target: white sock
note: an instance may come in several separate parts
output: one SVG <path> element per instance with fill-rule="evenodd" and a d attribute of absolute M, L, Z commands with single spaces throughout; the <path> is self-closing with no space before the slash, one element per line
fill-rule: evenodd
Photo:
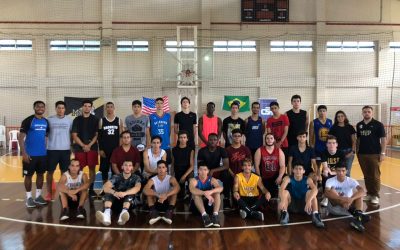
<path fill-rule="evenodd" d="M 313 211 L 313 214 L 318 214 L 318 211 Z"/>
<path fill-rule="evenodd" d="M 213 212 L 213 215 L 218 215 L 218 212 Z"/>
<path fill-rule="evenodd" d="M 30 198 L 32 197 L 32 193 L 30 192 L 26 192 L 26 196 L 28 200 Z"/>
<path fill-rule="evenodd" d="M 203 216 L 207 215 L 207 213 L 205 212 L 203 212 L 202 215 Z"/>
<path fill-rule="evenodd" d="M 105 208 L 105 209 L 104 213 L 110 216 L 111 216 L 111 209 L 109 208 Z"/>
<path fill-rule="evenodd" d="M 36 198 L 40 196 L 42 193 L 42 189 L 36 189 Z"/>

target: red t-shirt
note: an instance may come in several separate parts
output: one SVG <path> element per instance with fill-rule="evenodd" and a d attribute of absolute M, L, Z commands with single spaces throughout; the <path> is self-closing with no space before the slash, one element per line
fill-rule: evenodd
<path fill-rule="evenodd" d="M 283 114 L 281 114 L 279 118 L 276 119 L 272 117 L 268 118 L 266 127 L 271 129 L 271 133 L 274 135 L 275 141 L 279 141 L 283 135 L 285 126 L 289 127 L 290 124 L 287 116 Z M 283 142 L 282 141 L 281 147 L 283 148 L 287 148 L 288 146 L 287 136 Z"/>
<path fill-rule="evenodd" d="M 123 162 L 128 160 L 133 162 L 133 167 L 137 163 L 141 164 L 140 163 L 140 156 L 139 152 L 135 147 L 131 146 L 129 150 L 127 152 L 121 147 L 123 146 L 120 146 L 115 149 L 114 150 L 111 156 L 110 162 L 117 165 L 118 168 L 121 169 Z"/>
<path fill-rule="evenodd" d="M 249 148 L 243 145 L 242 145 L 237 149 L 230 146 L 226 149 L 228 155 L 229 161 L 229 168 L 236 174 L 242 172 L 242 161 L 246 158 L 252 159 L 252 155 L 251 152 Z"/>

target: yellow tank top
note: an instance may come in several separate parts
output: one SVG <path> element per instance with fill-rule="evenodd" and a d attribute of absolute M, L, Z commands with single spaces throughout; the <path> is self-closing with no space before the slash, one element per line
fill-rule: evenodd
<path fill-rule="evenodd" d="M 240 196 L 249 197 L 259 196 L 259 192 L 257 186 L 258 182 L 260 177 L 257 175 L 252 173 L 249 179 L 249 181 L 246 181 L 246 179 L 242 172 L 236 175 L 238 178 L 239 192 Z"/>

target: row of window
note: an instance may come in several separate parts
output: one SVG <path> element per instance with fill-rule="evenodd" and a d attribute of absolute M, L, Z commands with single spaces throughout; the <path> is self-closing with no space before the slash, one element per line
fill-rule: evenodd
<path fill-rule="evenodd" d="M 52 40 L 50 43 L 50 50 L 57 51 L 100 51 L 101 43 L 99 40 Z M 326 44 L 326 52 L 373 52 L 375 49 L 375 43 L 371 41 L 328 41 Z M 275 52 L 313 52 L 313 41 L 270 41 L 270 51 Z M 214 41 L 213 46 L 213 51 L 220 52 L 233 52 L 235 51 L 256 52 L 256 41 L 247 40 L 239 41 L 232 40 L 228 41 Z M 117 41 L 117 51 L 123 52 L 130 51 L 145 52 L 149 51 L 149 41 Z M 32 50 L 32 40 L 0 40 L 0 50 Z M 165 47 L 167 51 L 176 52 L 180 46 L 182 51 L 194 51 L 194 41 L 182 41 L 179 47 L 177 41 L 165 41 Z M 400 42 L 390 42 L 389 47 L 395 51 L 400 51 Z"/>

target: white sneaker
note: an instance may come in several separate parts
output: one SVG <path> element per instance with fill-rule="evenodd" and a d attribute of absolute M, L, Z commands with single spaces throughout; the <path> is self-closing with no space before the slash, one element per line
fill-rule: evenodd
<path fill-rule="evenodd" d="M 111 216 L 108 214 L 104 213 L 100 211 L 97 211 L 96 214 L 96 219 L 103 224 L 103 225 L 108 226 L 111 224 Z"/>
<path fill-rule="evenodd" d="M 247 215 L 246 211 L 245 211 L 241 209 L 239 210 L 241 218 L 244 219 L 248 216 Z"/>
<path fill-rule="evenodd" d="M 124 210 L 120 213 L 119 218 L 117 223 L 120 225 L 123 225 L 129 220 L 130 216 L 128 211 L 126 210 Z"/>
<path fill-rule="evenodd" d="M 370 200 L 371 204 L 378 205 L 379 205 L 379 197 L 375 196 L 372 196 Z"/>
<path fill-rule="evenodd" d="M 373 196 L 367 195 L 363 197 L 363 200 L 366 201 L 370 201 L 372 197 Z"/>
<path fill-rule="evenodd" d="M 321 206 L 326 207 L 328 204 L 328 198 L 325 197 L 325 199 L 324 197 L 320 203 Z"/>

